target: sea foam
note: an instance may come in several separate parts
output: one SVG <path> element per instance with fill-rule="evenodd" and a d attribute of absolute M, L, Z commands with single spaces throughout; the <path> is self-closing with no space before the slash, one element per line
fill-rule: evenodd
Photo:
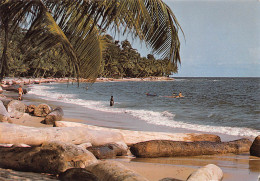
<path fill-rule="evenodd" d="M 130 114 L 131 115 L 150 124 L 165 126 L 175 128 L 179 128 L 189 130 L 205 132 L 225 134 L 235 136 L 240 136 L 255 137 L 259 135 L 260 133 L 259 131 L 253 129 L 240 127 L 228 127 L 220 126 L 204 125 L 187 123 L 180 121 L 174 121 L 175 115 L 167 111 L 159 112 L 160 111 L 142 110 L 138 110 L 123 108 L 119 108 L 111 107 L 107 105 L 107 101 L 99 101 L 87 100 L 75 98 L 75 95 L 71 94 L 67 94 L 59 93 L 52 91 L 52 88 L 47 86 L 38 85 L 36 86 L 32 86 L 29 94 L 40 96 L 44 99 L 52 101 L 57 101 L 67 103 L 80 105 L 80 106 L 99 111 L 106 112 Z"/>

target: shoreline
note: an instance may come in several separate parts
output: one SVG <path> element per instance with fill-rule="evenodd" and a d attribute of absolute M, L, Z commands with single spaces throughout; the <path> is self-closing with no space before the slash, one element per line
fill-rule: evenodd
<path fill-rule="evenodd" d="M 148 159 L 150 158 L 141 159 L 130 157 L 119 157 L 112 160 L 118 161 L 126 166 L 131 169 L 142 175 L 150 180 L 158 180 L 167 177 L 172 177 L 178 179 L 185 180 L 189 174 L 200 167 L 204 166 L 210 163 L 216 164 L 223 170 L 224 174 L 224 180 L 256 180 L 258 175 L 260 172 L 260 159 L 256 157 L 253 157 L 248 154 L 241 154 L 237 155 L 233 154 L 228 154 L 226 155 L 218 155 L 195 157 L 159 158 L 155 159 Z M 13 119 L 14 124 L 18 124 L 26 126 L 37 127 L 52 127 L 52 125 L 45 125 L 39 122 L 44 118 L 34 117 L 26 114 L 20 119 Z M 66 110 L 74 111 L 69 103 L 65 111 L 66 117 L 61 120 L 66 121 L 76 122 L 98 126 L 102 126 L 110 128 L 114 128 L 113 123 L 108 122 L 104 126 L 104 121 L 101 121 L 97 124 L 96 120 L 94 121 L 90 119 L 86 120 L 78 119 L 74 117 L 68 117 Z M 42 102 L 49 103 L 53 106 L 57 106 L 57 102 L 42 99 L 32 100 L 28 97 L 30 99 L 25 98 L 25 103 L 36 102 L 34 101 L 42 103 Z M 229 135 L 228 139 L 232 140 L 239 137 L 235 136 L 231 137 Z M 133 126 L 132 130 L 138 127 L 138 121 L 136 120 L 137 125 Z M 122 122 L 117 128 L 124 128 Z M 154 129 L 151 127 L 160 127 L 157 125 L 153 125 L 148 129 Z M 65 103 L 58 103 L 61 105 L 65 105 Z M 93 113 L 93 117 L 98 113 Z M 180 132 L 185 130 L 178 129 Z M 173 131 L 177 129 L 171 129 Z M 197 130 L 192 132 L 198 132 Z"/>

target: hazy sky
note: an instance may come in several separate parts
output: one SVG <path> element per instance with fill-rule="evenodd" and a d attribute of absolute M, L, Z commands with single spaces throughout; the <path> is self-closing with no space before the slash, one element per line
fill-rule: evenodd
<path fill-rule="evenodd" d="M 237 77 L 260 77 L 260 2 L 257 0 L 165 0 L 175 14 L 185 34 L 186 41 L 184 40 L 182 35 L 180 33 L 181 41 L 181 65 L 179 69 L 179 73 L 173 76 L 198 76 Z M 141 51 L 145 54 L 144 46 Z M 136 47 L 136 43 L 132 46 Z"/>

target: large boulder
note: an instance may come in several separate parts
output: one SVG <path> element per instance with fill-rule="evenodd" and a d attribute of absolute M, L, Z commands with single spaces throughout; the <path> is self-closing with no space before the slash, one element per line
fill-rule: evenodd
<path fill-rule="evenodd" d="M 165 157 L 186 156 L 209 155 L 217 154 L 234 153 L 248 152 L 252 143 L 250 140 L 246 139 L 242 139 L 234 141 L 217 143 L 219 142 L 183 142 L 179 141 L 159 140 L 155 140 L 144 142 L 137 143 L 130 147 L 130 152 L 137 157 L 151 157 L 149 158 L 158 157 Z"/>
<path fill-rule="evenodd" d="M 213 164 L 209 164 L 205 166 L 192 173 L 188 178 L 187 181 L 221 181 L 223 177 L 223 173 L 221 169 L 217 166 Z"/>
<path fill-rule="evenodd" d="M 110 161 L 106 160 L 107 161 L 100 161 L 85 168 L 91 172 L 99 178 L 99 180 L 112 181 L 124 181 L 122 180 L 129 181 L 148 181 L 147 179 L 137 173 L 132 170 L 129 169 L 122 164 L 114 161 Z"/>
<path fill-rule="evenodd" d="M 58 174 L 70 168 L 84 168 L 89 165 L 93 164 L 97 162 L 97 160 L 94 155 L 90 152 L 79 147 L 73 144 L 69 144 L 60 142 L 45 142 L 42 146 L 36 147 L 13 147 L 9 148 L 5 147 L 0 147 L 0 166 L 3 168 L 9 168 L 14 170 L 35 172 L 44 173 Z"/>
<path fill-rule="evenodd" d="M 58 107 L 56 108 L 51 112 L 47 115 L 43 122 L 45 124 L 49 124 L 53 125 L 55 121 L 59 121 L 63 119 L 62 118 L 64 114 L 62 108 Z"/>
<path fill-rule="evenodd" d="M 258 136 L 257 136 L 253 142 L 251 147 L 250 148 L 250 154 L 251 156 L 255 156 L 260 157 L 260 135 Z"/>
<path fill-rule="evenodd" d="M 45 104 L 41 104 L 37 106 L 34 111 L 34 115 L 38 117 L 44 117 L 48 115 L 52 110 L 52 109 L 49 105 Z"/>

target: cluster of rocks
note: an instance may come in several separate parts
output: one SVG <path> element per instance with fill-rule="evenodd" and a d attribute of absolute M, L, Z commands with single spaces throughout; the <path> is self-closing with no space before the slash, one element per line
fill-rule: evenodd
<path fill-rule="evenodd" d="M 99 129 L 94 127 L 91 129 L 80 123 L 73 123 L 61 121 L 55 121 L 55 127 L 36 128 L 17 125 L 6 123 L 0 123 L 0 160 L 0 167 L 14 170 L 25 171 L 40 173 L 48 173 L 56 176 L 55 179 L 64 180 L 109 180 L 113 181 L 130 180 L 142 181 L 147 179 L 117 162 L 105 159 L 113 158 L 130 154 L 129 149 L 135 157 L 165 157 L 184 156 L 205 155 L 250 152 L 252 155 L 260 157 L 259 152 L 259 135 L 253 143 L 247 139 L 243 139 L 227 142 L 215 141 L 192 141 L 156 140 L 145 141 L 134 143 L 126 143 L 127 137 L 131 137 L 132 133 L 124 133 Z M 222 170 L 215 165 L 210 164 L 197 170 L 197 171 L 191 174 L 187 180 L 221 180 L 223 176 Z M 147 140 L 147 133 L 144 133 L 144 139 Z M 142 131 L 138 134 L 141 138 Z M 65 127 L 78 124 L 73 127 Z M 174 178 L 166 178 L 169 180 Z M 160 137 L 160 132 L 157 136 Z"/>

